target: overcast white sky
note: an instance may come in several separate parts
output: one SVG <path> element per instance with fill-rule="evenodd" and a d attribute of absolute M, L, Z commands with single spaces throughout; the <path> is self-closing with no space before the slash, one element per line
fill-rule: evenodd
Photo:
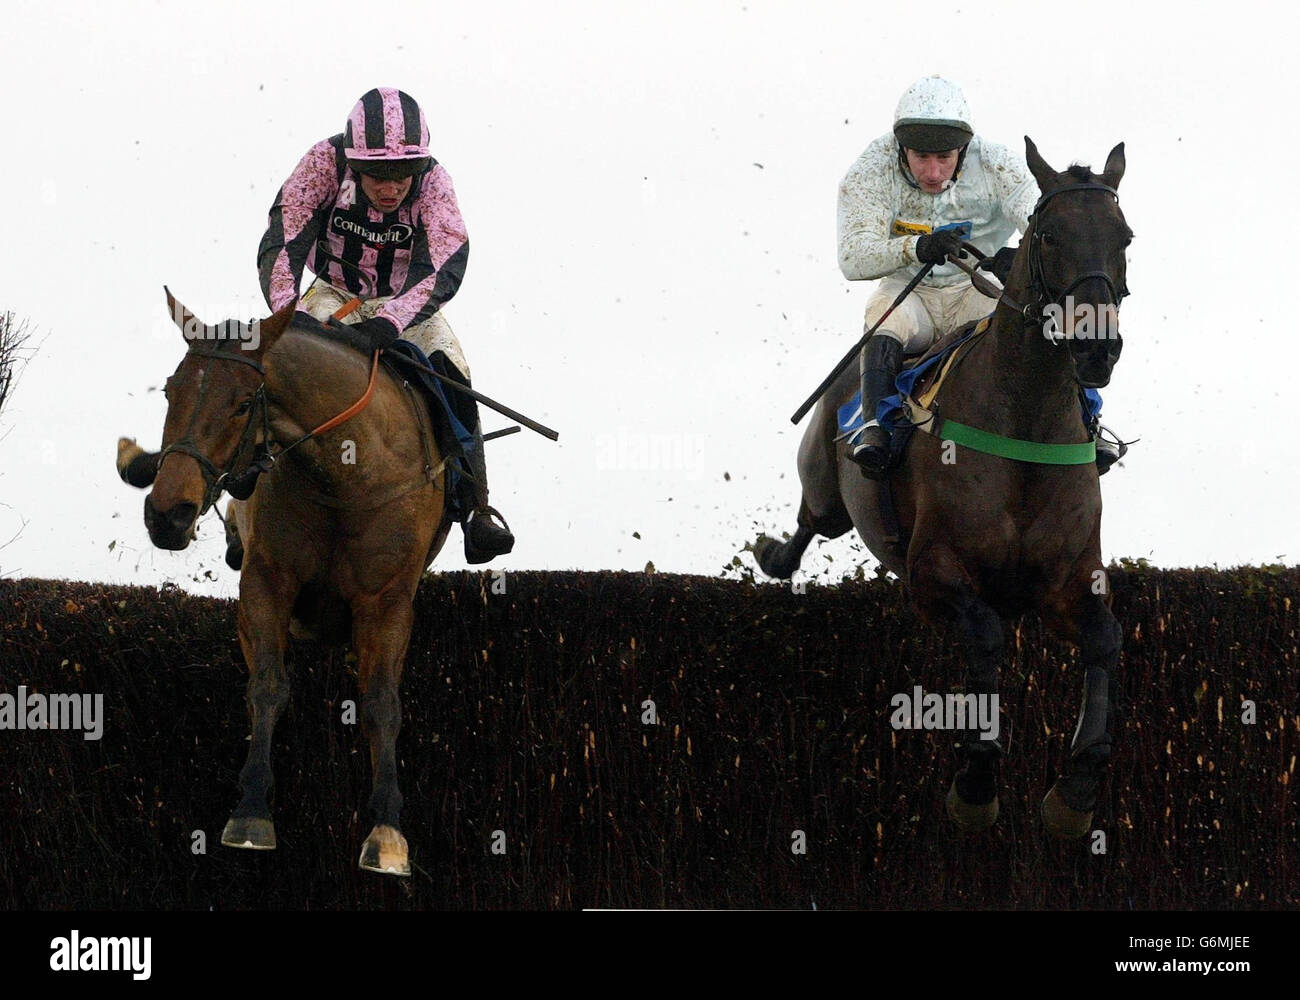
<path fill-rule="evenodd" d="M 435 154 L 452 174 L 473 245 L 466 282 L 445 313 L 464 345 L 479 388 L 561 431 L 558 446 L 528 432 L 489 445 L 492 494 L 519 538 L 513 554 L 490 565 L 507 569 L 639 569 L 716 574 L 760 528 L 792 531 L 798 499 L 792 412 L 858 335 L 870 283 L 844 282 L 835 260 L 836 184 L 865 145 L 888 129 L 899 94 L 914 78 L 938 71 L 963 84 L 980 135 L 1021 149 L 1027 132 L 1051 164 L 1100 163 L 1118 140 L 1128 144 L 1121 200 L 1133 230 L 1123 357 L 1105 394 L 1105 422 L 1140 443 L 1104 481 L 1103 553 L 1177 566 L 1297 561 L 1300 537 L 1293 515 L 1300 447 L 1291 433 L 1295 347 L 1292 242 L 1296 227 L 1295 49 L 1263 5 L 862 4 L 845 2 L 272 4 L 50 4 L 9 10 L 0 47 L 0 85 L 7 96 L 0 308 L 29 319 L 40 346 L 0 424 L 0 543 L 0 574 L 178 585 L 233 596 L 238 578 L 221 564 L 221 525 L 210 513 L 186 554 L 152 550 L 140 518 L 144 494 L 120 484 L 112 465 L 119 433 L 157 448 L 165 407 L 159 388 L 184 348 L 162 305 L 164 283 L 205 320 L 262 314 L 254 258 L 274 193 L 307 147 L 340 130 L 355 99 L 374 85 L 400 86 L 419 99 L 430 119 Z M 811 550 L 805 568 L 834 579 L 864 559 L 852 536 Z M 456 528 L 438 566 L 464 566 Z"/>

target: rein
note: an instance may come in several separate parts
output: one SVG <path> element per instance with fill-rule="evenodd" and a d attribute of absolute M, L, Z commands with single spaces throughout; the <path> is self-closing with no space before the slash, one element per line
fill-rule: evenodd
<path fill-rule="evenodd" d="M 282 449 L 273 459 L 281 456 L 309 439 L 333 429 L 360 413 L 371 402 L 377 383 L 377 373 L 381 351 L 376 350 L 372 354 L 370 373 L 367 388 L 359 399 L 346 409 Z"/>

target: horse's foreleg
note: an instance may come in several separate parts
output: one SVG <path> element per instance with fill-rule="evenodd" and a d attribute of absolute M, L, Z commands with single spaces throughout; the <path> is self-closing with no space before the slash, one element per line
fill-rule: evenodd
<path fill-rule="evenodd" d="M 235 571 L 241 570 L 244 553 L 244 541 L 241 521 L 246 523 L 246 501 L 240 501 L 232 498 L 227 505 L 224 521 L 225 536 L 227 544 L 225 559 L 228 566 Z"/>
<path fill-rule="evenodd" d="M 1116 677 L 1123 632 L 1104 598 L 1090 593 L 1083 607 L 1075 605 L 1070 615 L 1059 607 L 1048 619 L 1056 630 L 1079 645 L 1084 673 L 1084 692 L 1082 704 L 1066 767 L 1043 801 L 1042 812 L 1045 825 L 1050 832 L 1060 837 L 1082 837 L 1090 830 L 1098 791 L 1112 753 Z"/>
<path fill-rule="evenodd" d="M 999 666 L 1004 653 L 1003 623 L 995 611 L 977 596 L 955 556 L 949 555 L 913 565 L 912 573 L 918 609 L 930 620 L 943 619 L 955 625 L 962 639 L 966 662 L 966 694 L 976 695 L 975 719 L 966 718 L 967 728 L 958 732 L 954 743 L 960 765 L 947 797 L 947 810 L 956 825 L 966 832 L 979 832 L 991 826 L 999 816 L 998 779 L 1002 748 L 997 736 L 999 723 L 997 698 Z M 994 724 L 991 732 L 981 732 L 977 726 L 982 715 Z"/>
<path fill-rule="evenodd" d="M 227 846 L 266 850 L 275 848 L 276 840 L 269 804 L 273 783 L 270 752 L 274 727 L 289 697 L 289 687 L 285 663 L 288 623 L 296 586 L 287 574 L 275 572 L 260 562 L 242 577 L 238 610 L 238 630 L 241 647 L 250 672 L 247 690 L 247 702 L 251 727 L 251 739 L 247 759 L 240 775 L 242 797 L 223 830 L 222 843 Z"/>
<path fill-rule="evenodd" d="M 359 658 L 362 726 L 370 747 L 373 787 L 367 808 L 374 824 L 362 847 L 359 866 L 372 872 L 410 876 L 408 845 L 400 830 L 400 816 L 403 799 L 397 781 L 396 741 L 401 725 L 400 681 L 414 617 L 410 593 L 390 593 L 353 602 L 354 642 Z"/>

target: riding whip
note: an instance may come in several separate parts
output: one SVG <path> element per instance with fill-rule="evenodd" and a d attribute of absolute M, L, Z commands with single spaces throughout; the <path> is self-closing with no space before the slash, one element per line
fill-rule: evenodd
<path fill-rule="evenodd" d="M 862 348 L 879 327 L 936 265 L 928 262 L 911 280 L 881 317 L 846 354 L 812 394 L 791 417 L 791 422 L 797 425 L 845 369 L 859 354 Z"/>

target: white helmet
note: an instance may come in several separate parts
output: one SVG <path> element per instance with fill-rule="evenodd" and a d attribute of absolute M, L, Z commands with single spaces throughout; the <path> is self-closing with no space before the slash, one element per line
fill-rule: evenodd
<path fill-rule="evenodd" d="M 921 152 L 941 152 L 964 148 L 974 135 L 969 108 L 960 89 L 955 83 L 935 75 L 924 78 L 912 84 L 901 97 L 895 113 L 893 130 L 901 148 L 908 148 Z"/>

